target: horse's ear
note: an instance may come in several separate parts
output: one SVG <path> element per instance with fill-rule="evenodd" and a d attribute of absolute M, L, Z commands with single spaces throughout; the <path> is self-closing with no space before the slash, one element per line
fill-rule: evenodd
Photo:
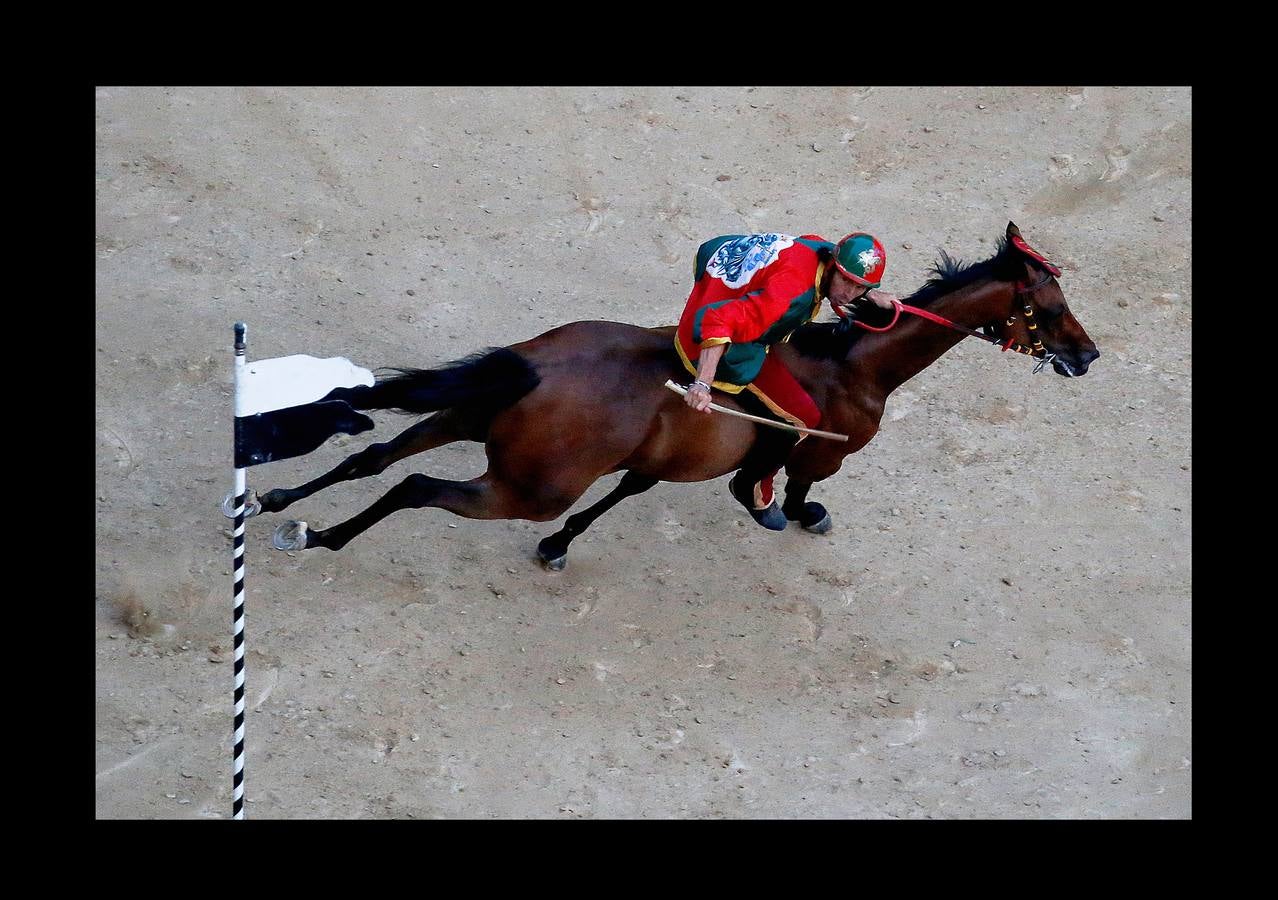
<path fill-rule="evenodd" d="M 1021 235 L 1015 224 L 1009 221 L 1007 232 L 1009 243 L 1025 256 L 1038 263 L 1052 275 L 1057 277 L 1061 276 L 1061 270 L 1045 258 L 1042 254 L 1030 247 Z"/>

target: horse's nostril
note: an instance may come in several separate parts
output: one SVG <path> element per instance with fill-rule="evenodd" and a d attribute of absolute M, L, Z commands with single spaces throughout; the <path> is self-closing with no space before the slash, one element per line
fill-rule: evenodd
<path fill-rule="evenodd" d="M 1094 349 L 1081 353 L 1079 359 L 1079 364 L 1077 368 L 1077 374 L 1081 375 L 1087 372 L 1091 363 L 1095 361 L 1100 355 L 1098 351 Z"/>

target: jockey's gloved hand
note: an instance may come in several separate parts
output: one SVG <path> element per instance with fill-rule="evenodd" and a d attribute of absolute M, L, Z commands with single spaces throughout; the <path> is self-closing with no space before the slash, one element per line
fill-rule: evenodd
<path fill-rule="evenodd" d="M 862 313 L 866 310 L 867 305 L 873 307 L 872 303 L 862 296 L 848 304 L 841 306 L 839 310 L 840 314 L 835 330 L 835 334 L 846 334 L 853 326 L 854 320 L 861 317 Z"/>

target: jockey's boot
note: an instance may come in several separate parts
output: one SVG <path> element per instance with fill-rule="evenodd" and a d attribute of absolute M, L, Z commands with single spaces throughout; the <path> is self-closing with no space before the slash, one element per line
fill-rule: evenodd
<path fill-rule="evenodd" d="M 757 438 L 738 471 L 729 482 L 729 491 L 759 525 L 772 530 L 780 531 L 786 529 L 787 519 L 775 498 L 773 479 L 785 462 L 801 435 L 767 427 L 759 427 Z"/>

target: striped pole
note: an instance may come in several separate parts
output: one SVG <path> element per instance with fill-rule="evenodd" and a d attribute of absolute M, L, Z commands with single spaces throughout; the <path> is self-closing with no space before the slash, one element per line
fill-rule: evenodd
<path fill-rule="evenodd" d="M 236 468 L 234 473 L 233 599 L 234 695 L 233 772 L 233 819 L 244 819 L 244 721 L 245 707 L 244 688 L 245 684 L 244 659 L 244 559 L 246 468 Z M 235 415 L 239 417 L 241 397 L 240 388 L 245 361 L 247 325 L 241 321 L 234 324 L 235 345 Z"/>

